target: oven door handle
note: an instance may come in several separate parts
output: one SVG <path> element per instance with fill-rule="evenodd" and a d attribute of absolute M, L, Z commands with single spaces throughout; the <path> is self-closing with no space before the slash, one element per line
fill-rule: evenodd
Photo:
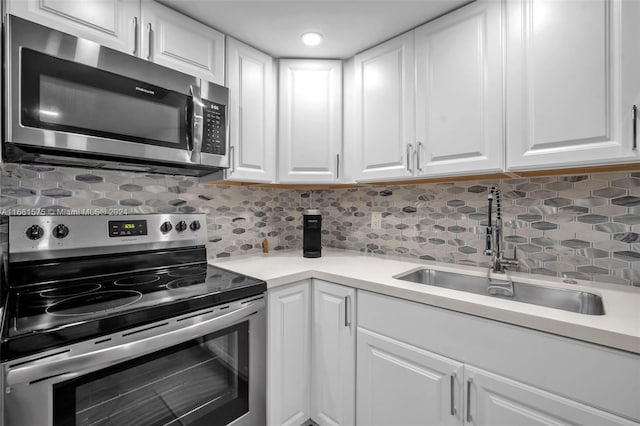
<path fill-rule="evenodd" d="M 8 367 L 5 386 L 13 386 L 63 375 L 68 379 L 82 375 L 100 368 L 104 368 L 130 359 L 185 342 L 222 329 L 235 323 L 264 308 L 265 303 L 263 298 L 249 303 L 245 306 L 217 317 L 158 335 L 100 350 L 60 359 L 41 359 L 28 364 L 13 368 Z"/>

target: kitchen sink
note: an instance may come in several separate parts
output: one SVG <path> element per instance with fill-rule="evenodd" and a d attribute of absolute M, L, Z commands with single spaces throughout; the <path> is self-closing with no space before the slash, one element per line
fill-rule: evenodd
<path fill-rule="evenodd" d="M 605 315 L 602 299 L 599 295 L 577 290 L 555 288 L 529 284 L 515 281 L 499 280 L 429 269 L 420 269 L 394 277 L 401 280 L 477 294 L 484 295 L 563 310 L 578 313 L 590 315 Z"/>

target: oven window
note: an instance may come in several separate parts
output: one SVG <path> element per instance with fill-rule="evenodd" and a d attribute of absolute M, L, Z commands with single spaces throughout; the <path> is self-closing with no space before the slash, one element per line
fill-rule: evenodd
<path fill-rule="evenodd" d="M 57 58 L 23 48 L 21 55 L 21 123 L 27 126 L 114 139 L 122 139 L 146 144 L 187 149 L 187 108 L 189 96 L 85 65 Z"/>
<path fill-rule="evenodd" d="M 248 412 L 249 348 L 248 321 L 218 332 L 148 355 L 53 386 L 54 426 L 73 425 L 117 426 L 128 425 L 144 426 L 167 425 L 183 426 L 190 425 L 225 425 Z"/>

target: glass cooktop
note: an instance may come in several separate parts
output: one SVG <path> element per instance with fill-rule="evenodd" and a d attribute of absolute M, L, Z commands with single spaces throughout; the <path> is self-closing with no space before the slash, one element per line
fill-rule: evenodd
<path fill-rule="evenodd" d="M 5 360 L 59 346 L 195 311 L 263 293 L 267 285 L 262 281 L 203 263 L 192 265 L 161 268 L 133 273 L 122 273 L 83 280 L 72 280 L 10 289 L 2 336 L 1 358 Z"/>

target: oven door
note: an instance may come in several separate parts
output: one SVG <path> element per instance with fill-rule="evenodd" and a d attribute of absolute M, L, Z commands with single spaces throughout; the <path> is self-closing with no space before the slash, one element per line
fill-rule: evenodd
<path fill-rule="evenodd" d="M 61 426 L 100 425 L 134 425 L 138 426 L 165 425 L 265 425 L 265 326 L 264 301 L 260 300 L 213 319 L 207 319 L 207 315 L 187 317 L 188 326 L 183 330 L 178 330 L 84 354 L 73 355 L 71 350 L 62 355 L 53 355 L 50 360 L 34 358 L 32 362 L 17 361 L 5 367 L 5 426 L 46 425 Z M 146 346 L 153 349 L 139 356 L 133 353 Z M 76 365 L 78 370 L 64 372 Z M 243 318 L 235 320 L 241 311 Z M 166 344 L 157 347 L 161 340 Z M 216 320 L 223 326 L 215 326 Z M 177 336 L 188 336 L 185 340 Z"/>

